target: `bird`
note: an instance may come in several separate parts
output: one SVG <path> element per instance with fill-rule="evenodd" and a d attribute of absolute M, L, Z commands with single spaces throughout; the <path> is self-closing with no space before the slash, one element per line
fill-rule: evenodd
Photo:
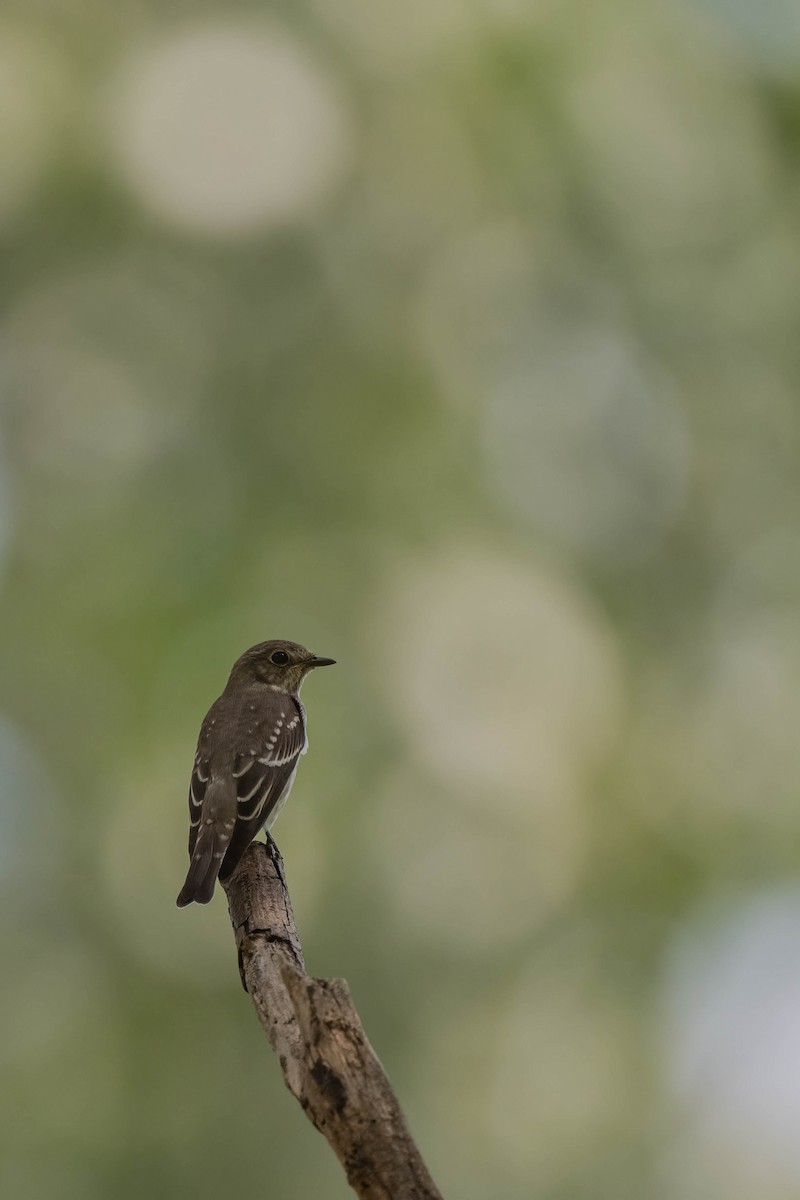
<path fill-rule="evenodd" d="M 307 674 L 316 668 L 335 664 L 334 659 L 317 656 L 298 643 L 285 640 L 269 640 L 250 647 L 233 665 L 224 691 L 212 705 L 202 723 L 189 787 L 189 869 L 176 903 L 181 908 L 195 901 L 204 905 L 212 899 L 217 878 L 225 884 L 260 829 L 269 830 L 286 801 L 294 781 L 299 759 L 307 751 L 306 714 L 298 693 Z"/>

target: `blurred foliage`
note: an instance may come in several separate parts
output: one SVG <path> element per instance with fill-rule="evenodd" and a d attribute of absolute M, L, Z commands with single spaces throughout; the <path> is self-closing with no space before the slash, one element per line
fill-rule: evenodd
<path fill-rule="evenodd" d="M 795 1197 L 800 1189 L 800 946 L 796 941 L 800 688 L 798 407 L 800 20 L 794 3 L 502 0 L 203 5 L 8 1 L 0 18 L 0 710 L 1 1190 L 20 1199 L 349 1195 L 337 1164 L 286 1092 L 239 983 L 224 901 L 178 913 L 173 902 L 185 870 L 185 798 L 197 727 L 245 646 L 276 635 L 300 640 L 341 664 L 307 686 L 311 749 L 277 829 L 310 970 L 346 976 L 443 1194 L 469 1200 Z"/>

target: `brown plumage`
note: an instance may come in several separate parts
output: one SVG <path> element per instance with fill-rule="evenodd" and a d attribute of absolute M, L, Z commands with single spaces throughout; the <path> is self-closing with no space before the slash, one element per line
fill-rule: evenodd
<path fill-rule="evenodd" d="M 211 899 L 218 876 L 224 882 L 232 873 L 249 844 L 262 828 L 270 828 L 291 789 L 299 758 L 307 746 L 305 711 L 298 694 L 305 676 L 315 667 L 332 664 L 335 660 L 317 657 L 303 647 L 290 641 L 276 640 L 262 643 L 247 650 L 235 663 L 223 693 L 212 706 L 202 723 L 189 790 L 189 871 L 176 903 L 180 908 L 194 901 L 205 904 Z"/>

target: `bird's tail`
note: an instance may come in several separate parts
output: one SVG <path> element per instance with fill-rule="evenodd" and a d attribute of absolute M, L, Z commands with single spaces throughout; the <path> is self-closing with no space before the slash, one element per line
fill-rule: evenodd
<path fill-rule="evenodd" d="M 211 900 L 222 859 L 215 857 L 215 840 L 213 832 L 206 833 L 204 829 L 198 837 L 195 849 L 183 887 L 177 899 L 177 907 L 183 907 L 194 901 L 205 904 Z"/>
<path fill-rule="evenodd" d="M 235 821 L 236 797 L 233 793 L 233 812 L 229 813 L 227 790 L 217 789 L 210 783 L 203 805 L 198 833 L 185 882 L 177 899 L 177 907 L 183 907 L 194 901 L 205 904 L 211 900 L 227 846 L 230 840 Z"/>

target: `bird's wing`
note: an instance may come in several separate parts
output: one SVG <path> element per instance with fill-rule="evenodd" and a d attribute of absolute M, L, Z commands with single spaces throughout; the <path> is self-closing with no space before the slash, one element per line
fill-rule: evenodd
<path fill-rule="evenodd" d="M 208 761 L 204 759 L 201 751 L 198 747 L 190 781 L 189 796 L 189 856 L 193 856 L 201 817 L 202 807 L 210 774 Z"/>
<path fill-rule="evenodd" d="M 237 820 L 220 872 L 220 879 L 227 879 L 232 873 L 247 847 L 263 826 L 284 793 L 306 744 L 305 726 L 301 710 L 293 698 L 276 692 L 275 699 L 248 747 L 238 755 L 234 767 L 237 796 Z"/>

